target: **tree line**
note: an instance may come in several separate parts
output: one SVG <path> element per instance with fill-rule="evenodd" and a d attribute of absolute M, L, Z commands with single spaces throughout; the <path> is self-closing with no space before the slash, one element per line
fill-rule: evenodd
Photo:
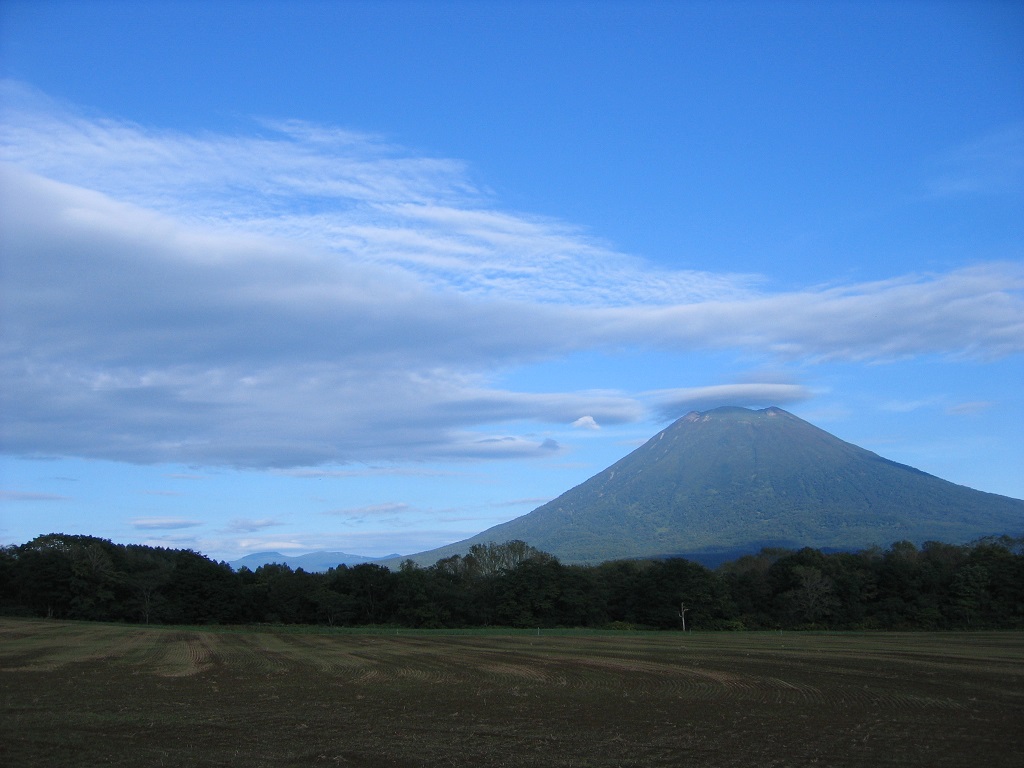
<path fill-rule="evenodd" d="M 1024 628 L 1024 539 L 990 538 L 963 545 L 898 542 L 885 549 L 827 553 L 814 549 L 766 549 L 710 569 L 686 559 L 623 560 L 594 565 L 567 565 L 521 541 L 476 545 L 465 555 L 446 558 L 426 568 L 407 560 L 395 571 L 376 564 L 343 565 L 318 574 L 275 564 L 237 570 L 194 551 L 122 544 L 91 536 L 48 534 L 24 544 L 0 548 L 0 613 L 7 615 L 166 624 L 241 624 L 262 623 L 391 626 L 417 628 L 451 628 L 485 626 L 629 628 L 723 630 L 806 629 L 951 629 Z"/>

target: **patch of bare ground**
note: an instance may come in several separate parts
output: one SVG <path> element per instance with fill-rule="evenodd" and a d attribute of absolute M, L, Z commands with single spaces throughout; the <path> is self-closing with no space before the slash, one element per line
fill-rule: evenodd
<path fill-rule="evenodd" d="M 1024 634 L 1012 633 L 802 635 L 642 633 L 577 636 L 388 636 L 329 632 L 202 631 L 23 620 L 0 620 L 0 763 L 12 766 L 555 766 L 896 766 L 1015 766 L 1024 747 Z"/>

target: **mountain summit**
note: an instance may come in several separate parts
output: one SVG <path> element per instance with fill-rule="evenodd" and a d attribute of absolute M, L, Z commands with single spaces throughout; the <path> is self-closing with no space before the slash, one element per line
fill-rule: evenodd
<path fill-rule="evenodd" d="M 458 543 L 412 557 L 423 565 L 466 550 L 474 543 L 520 539 L 567 562 L 595 562 L 613 559 L 674 555 L 713 558 L 716 553 L 734 555 L 770 545 L 779 546 L 851 549 L 903 540 L 959 543 L 994 534 L 1020 535 L 1024 530 L 1024 501 L 962 487 L 850 444 L 775 406 L 757 411 L 737 407 L 724 407 L 684 416 L 618 462 L 538 509 Z"/>

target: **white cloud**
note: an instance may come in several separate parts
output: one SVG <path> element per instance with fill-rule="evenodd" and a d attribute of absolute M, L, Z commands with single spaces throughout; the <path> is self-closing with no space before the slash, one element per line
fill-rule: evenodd
<path fill-rule="evenodd" d="M 758 407 L 777 406 L 800 402 L 810 399 L 813 395 L 806 387 L 796 384 L 774 383 L 741 383 L 655 391 L 648 394 L 664 419 L 675 419 L 692 410 L 706 410 L 728 405 L 746 407 Z"/>
<path fill-rule="evenodd" d="M 70 500 L 70 497 L 55 494 L 34 492 L 29 492 L 6 490 L 0 490 L 0 502 L 43 502 L 66 501 Z"/>
<path fill-rule="evenodd" d="M 297 554 L 315 551 L 328 551 L 357 552 L 384 556 L 396 553 L 413 553 L 430 549 L 467 537 L 479 531 L 470 529 L 444 530 L 435 525 L 429 528 L 418 528 L 349 530 L 341 534 L 326 531 L 279 536 L 255 536 L 236 539 L 205 540 L 199 550 L 233 553 L 228 559 L 232 560 L 247 554 L 268 551 L 277 551 L 287 554 Z"/>
<path fill-rule="evenodd" d="M 552 500 L 550 497 L 526 497 L 528 498 L 513 499 L 493 504 L 489 506 L 496 507 L 514 507 L 527 506 L 536 508 Z"/>
<path fill-rule="evenodd" d="M 350 518 L 362 519 L 379 517 L 383 516 L 390 517 L 409 510 L 409 505 L 402 502 L 390 502 L 359 507 L 333 510 L 323 513 L 329 515 Z"/>
<path fill-rule="evenodd" d="M 552 438 L 539 439 L 515 435 L 500 435 L 480 436 L 474 433 L 467 433 L 456 437 L 438 453 L 438 458 L 487 459 L 503 459 L 524 458 L 555 454 L 561 452 L 561 446 Z"/>
<path fill-rule="evenodd" d="M 247 553 L 265 551 L 282 551 L 286 553 L 290 551 L 307 552 L 317 548 L 316 537 L 286 538 L 276 537 L 278 538 L 244 538 L 221 544 L 222 548 L 227 543 L 233 550 Z"/>
<path fill-rule="evenodd" d="M 0 132 L 3 207 L 0 366 L 0 440 L 9 454 L 89 456 L 123 461 L 290 468 L 335 463 L 546 456 L 561 448 L 545 434 L 513 434 L 510 425 L 529 422 L 589 428 L 641 420 L 652 405 L 661 413 L 712 403 L 783 404 L 806 399 L 810 393 L 798 384 L 749 383 L 648 394 L 612 391 L 518 392 L 496 386 L 501 372 L 581 351 L 644 347 L 679 352 L 725 348 L 782 360 L 883 360 L 925 354 L 986 358 L 1024 352 L 1024 269 L 1018 264 L 988 264 L 941 274 L 903 276 L 879 282 L 767 293 L 753 277 L 655 269 L 562 222 L 500 210 L 456 161 L 420 157 L 371 137 L 293 122 L 268 125 L 260 136 L 183 135 L 83 115 L 7 83 Z"/>
<path fill-rule="evenodd" d="M 172 530 L 188 528 L 203 525 L 202 521 L 193 520 L 175 517 L 147 517 L 143 518 L 135 518 L 129 522 L 135 528 L 141 530 Z"/>
<path fill-rule="evenodd" d="M 926 186 L 929 196 L 942 198 L 1012 193 L 1024 190 L 1024 122 L 1007 126 L 980 137 L 954 150 L 939 160 L 936 175 Z"/>
<path fill-rule="evenodd" d="M 237 518 L 232 520 L 224 530 L 225 533 L 251 533 L 272 527 L 276 527 L 283 524 L 278 521 L 270 518 L 256 519 Z"/>
<path fill-rule="evenodd" d="M 890 400 L 882 403 L 878 406 L 881 410 L 896 413 L 907 413 L 919 410 L 923 408 L 935 408 L 943 402 L 941 397 L 926 398 L 913 400 Z"/>
<path fill-rule="evenodd" d="M 943 274 L 905 276 L 888 280 L 767 295 L 741 300 L 694 303 L 671 307 L 611 309 L 601 315 L 593 314 L 595 325 L 604 319 L 601 331 L 612 339 L 648 338 L 652 344 L 688 348 L 715 348 L 732 347 L 763 350 L 784 359 L 833 360 L 883 360 L 925 354 L 989 358 L 1024 352 L 1024 266 L 1012 263 L 996 263 L 961 269 Z"/>
<path fill-rule="evenodd" d="M 424 477 L 444 477 L 456 474 L 449 470 L 441 470 L 418 466 L 370 466 L 356 469 L 312 468 L 307 467 L 278 469 L 272 470 L 274 474 L 305 479 L 333 479 L 363 477 L 401 476 Z"/>
<path fill-rule="evenodd" d="M 995 403 L 988 401 L 968 401 L 951 405 L 946 409 L 946 413 L 953 415 L 975 415 L 983 412 L 993 407 Z"/>
<path fill-rule="evenodd" d="M 94 190 L 146 211 L 158 212 L 188 226 L 285 239 L 343 255 L 348 262 L 395 267 L 433 288 L 454 289 L 466 294 L 539 302 L 593 304 L 664 303 L 743 295 L 754 278 L 690 271 L 654 273 L 639 260 L 614 251 L 577 228 L 543 217 L 494 210 L 490 197 L 469 182 L 464 163 L 448 159 L 419 157 L 374 137 L 304 124 L 298 121 L 267 123 L 261 136 L 189 135 L 147 130 L 134 124 L 88 117 L 15 83 L 0 83 L 0 104 L 4 104 L 0 151 L 8 164 L 84 189 Z"/>

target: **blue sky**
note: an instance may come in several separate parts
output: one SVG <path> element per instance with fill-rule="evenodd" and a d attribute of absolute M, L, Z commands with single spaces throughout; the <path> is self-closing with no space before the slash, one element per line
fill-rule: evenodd
<path fill-rule="evenodd" d="M 1024 498 L 1024 8 L 1018 3 L 132 2 L 5 1 L 0 8 L 0 300 L 0 543 L 58 531 L 202 551 L 220 560 L 264 550 L 408 554 L 458 540 L 531 510 L 603 469 L 684 413 L 722 405 L 778 406 L 884 456 L 978 489 Z"/>

